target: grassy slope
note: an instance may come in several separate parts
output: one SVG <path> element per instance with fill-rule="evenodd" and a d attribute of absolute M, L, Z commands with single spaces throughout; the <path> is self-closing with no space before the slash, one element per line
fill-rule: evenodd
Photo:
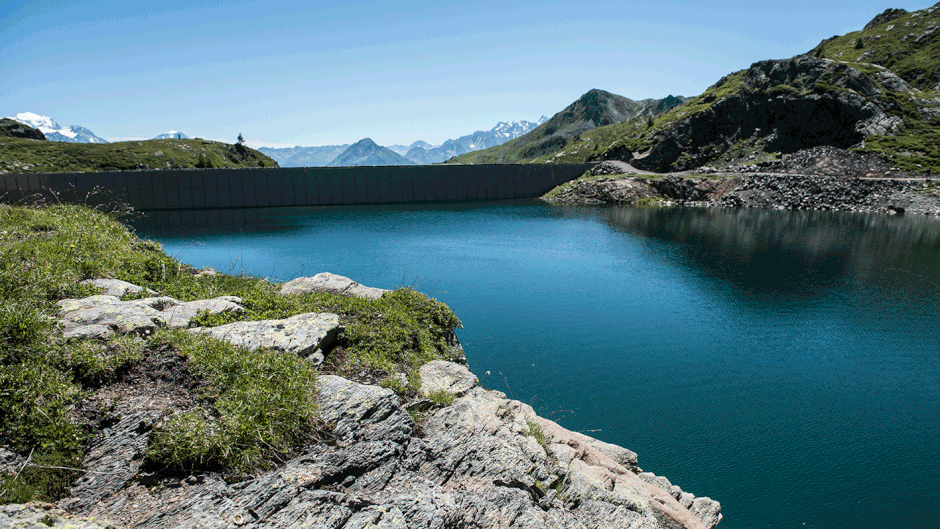
<path fill-rule="evenodd" d="M 652 126 L 647 122 L 647 117 L 643 116 L 624 122 L 601 127 L 584 133 L 564 148 L 552 154 L 541 157 L 533 162 L 540 163 L 580 163 L 594 160 L 603 159 L 603 153 L 619 148 L 627 148 L 635 152 L 643 151 L 651 144 L 656 133 L 667 128 L 675 122 L 706 110 L 716 101 L 738 91 L 743 85 L 744 70 L 725 77 L 702 94 L 664 113 L 654 117 Z"/>
<path fill-rule="evenodd" d="M 931 8 L 903 14 L 896 18 L 876 24 L 869 28 L 830 38 L 819 44 L 811 53 L 817 56 L 847 63 L 861 69 L 868 63 L 888 68 L 916 88 L 915 98 L 940 100 L 940 3 Z M 907 171 L 915 173 L 929 171 L 933 174 L 940 174 L 940 119 L 924 120 L 917 112 L 915 103 L 903 95 L 898 101 L 901 111 L 897 113 L 909 124 L 899 136 L 881 136 L 868 139 L 862 151 L 879 153 L 891 163 Z M 933 28 L 932 34 L 922 36 Z"/>
<path fill-rule="evenodd" d="M 482 164 L 493 163 L 520 163 L 539 162 L 549 158 L 558 150 L 554 148 L 547 154 L 541 155 L 543 142 L 550 139 L 564 148 L 592 131 L 580 132 L 586 127 L 593 127 L 587 122 L 600 123 L 623 120 L 628 116 L 662 112 L 656 108 L 660 100 L 649 100 L 636 101 L 600 90 L 595 89 L 590 91 L 537 128 L 527 134 L 509 141 L 501 145 L 464 154 L 449 160 L 448 163 Z M 670 96 L 669 100 L 678 103 L 680 99 Z"/>
<path fill-rule="evenodd" d="M 940 29 L 916 44 L 915 39 L 931 27 L 940 26 L 940 7 L 931 12 L 927 10 L 902 15 L 896 19 L 877 24 L 869 29 L 831 38 L 820 44 L 812 54 L 842 62 L 864 73 L 877 75 L 880 66 L 888 68 L 909 82 L 916 89 L 912 95 L 893 94 L 895 108 L 890 111 L 906 120 L 906 128 L 897 136 L 872 136 L 867 139 L 861 151 L 877 153 L 902 170 L 913 173 L 940 173 L 940 122 L 923 118 L 917 111 L 917 99 L 940 101 L 940 93 L 937 89 L 940 78 Z M 653 127 L 649 126 L 645 117 L 598 128 L 584 133 L 559 150 L 530 161 L 537 163 L 569 163 L 605 159 L 604 153 L 641 152 L 649 148 L 658 132 L 666 131 L 677 122 L 706 110 L 722 98 L 748 89 L 743 82 L 745 69 L 727 76 L 701 94 L 682 105 L 654 118 Z M 514 157 L 519 149 L 510 142 L 503 146 L 501 156 Z M 487 155 L 485 150 L 460 158 L 468 163 L 480 163 L 479 159 Z M 771 96 L 788 91 L 792 87 L 780 86 L 767 91 Z M 817 91 L 835 87 L 818 86 Z M 856 47 L 859 40 L 863 47 Z"/>
<path fill-rule="evenodd" d="M 869 28 L 825 40 L 810 52 L 814 56 L 852 63 L 867 63 L 880 65 L 891 70 L 917 88 L 927 91 L 934 91 L 940 81 L 938 62 L 940 58 L 940 30 L 919 39 L 931 27 L 940 27 L 940 3 L 931 8 L 903 14 L 896 18 L 876 24 Z"/>
<path fill-rule="evenodd" d="M 250 148 L 198 139 L 184 140 L 173 139 L 120 142 L 100 144 L 71 143 L 33 140 L 0 136 L 0 173 L 65 172 L 86 172 L 145 169 L 183 169 L 196 168 L 279 167 L 274 160 Z"/>
<path fill-rule="evenodd" d="M 54 327 L 58 299 L 89 296 L 95 289 L 76 283 L 83 278 L 112 277 L 144 286 L 183 301 L 227 295 L 241 296 L 245 312 L 223 316 L 202 316 L 199 325 L 215 325 L 236 319 L 268 319 L 302 313 L 330 311 L 339 314 L 346 328 L 333 369 L 343 374 L 367 371 L 407 397 L 415 394 L 418 367 L 430 359 L 451 359 L 445 333 L 460 324 L 453 312 L 443 304 L 405 287 L 373 301 L 322 294 L 279 297 L 280 285 L 258 278 L 225 275 L 196 278 L 191 268 L 167 256 L 156 242 L 139 240 L 113 216 L 76 206 L 18 207 L 0 205 L 0 444 L 46 466 L 79 467 L 86 441 L 96 433 L 94 421 L 83 420 L 74 408 L 89 405 L 94 390 L 120 379 L 122 373 L 150 354 L 174 354 L 184 360 L 187 371 L 206 382 L 197 396 L 206 407 L 170 416 L 152 435 L 149 460 L 170 468 L 212 468 L 240 474 L 269 466 L 301 444 L 315 441 L 317 420 L 313 365 L 298 357 L 267 351 L 249 352 L 209 338 L 180 331 L 159 331 L 152 337 L 119 336 L 104 342 L 93 340 L 64 341 Z M 17 478 L 0 475 L 0 503 L 53 500 L 66 494 L 75 472 L 30 466 Z M 394 374 L 407 373 L 410 384 L 402 384 Z"/>

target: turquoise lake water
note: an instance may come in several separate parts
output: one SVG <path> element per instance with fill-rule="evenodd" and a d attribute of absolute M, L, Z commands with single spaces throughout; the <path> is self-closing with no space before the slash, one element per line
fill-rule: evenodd
<path fill-rule="evenodd" d="M 641 468 L 665 476 L 688 492 L 720 500 L 725 518 L 719 528 L 940 528 L 940 221 L 930 218 L 788 211 L 552 207 L 534 202 L 469 205 L 300 208 L 151 213 L 134 222 L 139 235 L 162 241 L 167 252 L 195 266 L 285 280 L 328 270 L 376 287 L 412 286 L 450 305 L 464 323 L 457 333 L 483 386 L 504 391 L 564 426 L 637 451 Z"/>

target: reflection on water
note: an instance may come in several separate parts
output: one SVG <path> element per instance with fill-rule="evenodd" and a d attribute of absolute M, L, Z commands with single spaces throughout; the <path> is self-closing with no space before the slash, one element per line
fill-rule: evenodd
<path fill-rule="evenodd" d="M 904 270 L 903 278 L 918 279 L 918 287 L 929 287 L 923 281 L 932 279 L 935 287 L 937 257 L 940 252 L 940 220 L 925 216 L 903 217 L 864 213 L 839 213 L 808 211 L 782 211 L 759 209 L 724 210 L 697 208 L 611 208 L 596 210 L 597 217 L 619 230 L 643 237 L 652 237 L 675 244 L 694 266 L 747 292 L 789 295 L 805 295 L 820 291 L 821 286 L 844 280 L 862 282 L 891 268 Z"/>
<path fill-rule="evenodd" d="M 643 468 L 667 476 L 685 489 L 723 502 L 725 529 L 774 527 L 903 527 L 934 529 L 940 524 L 940 451 L 936 451 L 940 430 L 940 222 L 931 218 L 800 211 L 551 207 L 533 202 L 421 206 L 298 208 L 152 213 L 134 223 L 141 235 L 162 241 L 167 251 L 196 266 L 210 265 L 225 272 L 236 259 L 240 270 L 281 280 L 327 270 L 382 288 L 411 284 L 451 305 L 466 326 L 457 332 L 483 385 L 504 391 L 569 427 L 636 450 Z"/>

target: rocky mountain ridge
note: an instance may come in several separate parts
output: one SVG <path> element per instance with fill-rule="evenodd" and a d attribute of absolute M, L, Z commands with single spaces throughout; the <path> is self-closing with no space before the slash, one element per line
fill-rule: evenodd
<path fill-rule="evenodd" d="M 650 99 L 636 101 L 598 89 L 593 89 L 583 95 L 576 101 L 530 132 L 499 146 L 470 153 L 449 161 L 456 163 L 516 163 L 533 160 L 558 151 L 583 134 L 595 129 L 635 119 L 641 116 L 649 117 L 662 113 L 687 99 L 680 96 L 669 96 L 663 99 Z"/>
<path fill-rule="evenodd" d="M 527 133 L 543 123 L 548 119 L 544 116 L 536 123 L 523 120 L 508 122 L 500 122 L 489 131 L 477 131 L 471 134 L 448 140 L 439 146 L 420 140 L 416 141 L 409 145 L 393 145 L 384 147 L 415 164 L 422 165 L 443 162 L 455 156 L 501 144 Z M 259 151 L 275 159 L 283 167 L 304 167 L 327 166 L 351 146 L 345 145 L 280 148 L 260 147 Z"/>
<path fill-rule="evenodd" d="M 622 160 L 644 170 L 659 172 L 682 171 L 705 165 L 756 164 L 780 155 L 824 145 L 878 155 L 886 162 L 887 174 L 937 174 L 940 170 L 940 87 L 934 78 L 940 69 L 940 4 L 914 13 L 890 9 L 874 18 L 863 30 L 827 39 L 808 53 L 788 59 L 761 61 L 744 70 L 727 75 L 700 95 L 645 124 L 638 120 L 622 128 L 610 127 L 586 134 L 582 141 L 555 153 L 555 160 Z"/>

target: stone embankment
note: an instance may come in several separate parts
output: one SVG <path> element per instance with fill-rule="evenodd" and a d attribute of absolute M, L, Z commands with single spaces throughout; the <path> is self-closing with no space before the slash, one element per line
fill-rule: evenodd
<path fill-rule="evenodd" d="M 278 467 L 232 483 L 214 472 L 167 475 L 142 465 L 152 430 L 169 407 L 185 405 L 174 399 L 174 384 L 195 384 L 199 382 L 163 376 L 128 385 L 127 394 L 117 394 L 113 422 L 92 441 L 70 496 L 56 506 L 42 504 L 0 506 L 0 526 L 45 527 L 50 526 L 168 528 L 212 527 L 283 528 L 302 526 L 354 529 L 375 528 L 443 528 L 454 527 L 571 528 L 596 527 L 712 529 L 722 518 L 718 502 L 686 492 L 663 477 L 640 470 L 635 452 L 566 429 L 537 415 L 530 406 L 477 386 L 477 379 L 464 365 L 436 360 L 422 366 L 419 400 L 406 404 L 392 390 L 332 375 L 320 375 L 317 380 L 319 412 L 329 441 L 312 443 Z M 247 347 L 271 347 L 319 362 L 342 322 L 333 314 L 305 314 L 279 321 L 245 322 L 246 329 L 221 331 L 187 327 L 197 311 L 242 311 L 239 298 L 226 297 L 188 303 L 157 296 L 123 302 L 118 296 L 141 289 L 127 283 L 103 280 L 95 283 L 108 293 L 60 303 L 63 331 L 74 336 L 96 336 L 106 340 L 110 333 L 147 333 L 157 326 L 175 326 L 213 335 Z M 339 276 L 323 274 L 286 283 L 282 295 L 328 289 L 338 293 L 368 297 L 383 293 Z M 450 405 L 434 406 L 425 397 L 444 394 L 454 399 Z M 152 362 L 172 371 L 170 358 Z"/>
<path fill-rule="evenodd" d="M 875 212 L 940 215 L 940 186 L 929 179 L 913 179 L 893 178 L 890 170 L 879 159 L 830 147 L 820 147 L 785 156 L 779 160 L 748 166 L 732 166 L 721 168 L 703 167 L 700 171 L 672 175 L 642 176 L 624 174 L 619 166 L 605 162 L 597 165 L 591 174 L 601 178 L 584 178 L 569 182 L 545 198 L 551 202 L 574 205 L 677 205 L 711 207 L 734 207 Z"/>

